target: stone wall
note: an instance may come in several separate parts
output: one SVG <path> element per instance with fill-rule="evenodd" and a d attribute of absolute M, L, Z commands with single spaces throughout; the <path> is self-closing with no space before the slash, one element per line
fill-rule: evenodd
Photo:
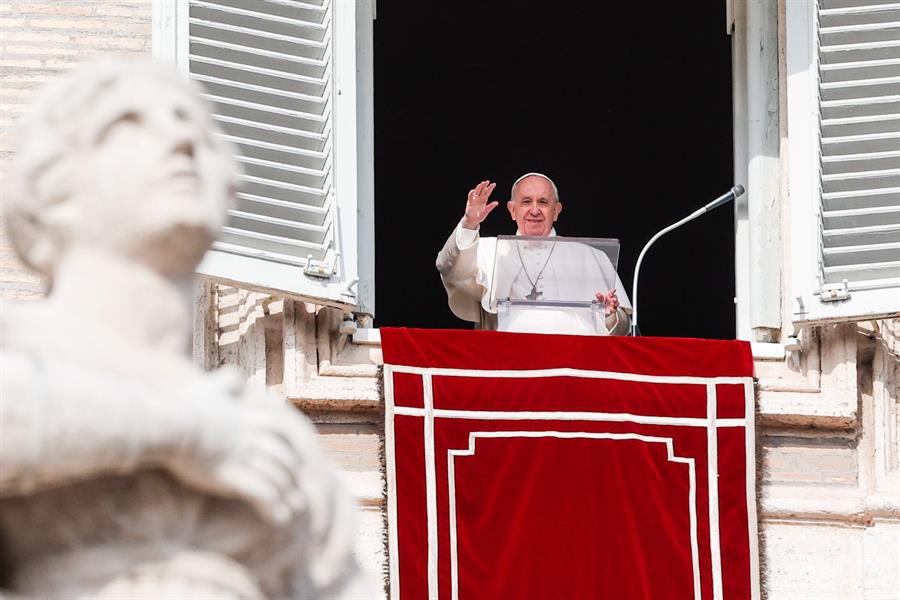
<path fill-rule="evenodd" d="M 760 407 L 758 435 L 762 475 L 760 525 L 762 536 L 762 556 L 768 600 L 900 599 L 900 470 L 897 459 L 900 416 L 898 393 L 900 386 L 900 320 L 884 320 L 870 323 L 829 325 L 807 330 L 800 356 L 756 361 Z"/>
<path fill-rule="evenodd" d="M 382 362 L 380 345 L 352 344 L 349 335 L 340 332 L 344 316 L 338 310 L 207 282 L 199 285 L 196 297 L 194 354 L 197 361 L 209 368 L 232 364 L 242 371 L 250 384 L 283 397 L 303 411 L 316 424 L 322 444 L 328 455 L 337 465 L 358 506 L 357 553 L 362 563 L 378 574 L 384 569 L 383 478 L 379 455 L 383 437 L 382 411 L 378 380 L 378 365 Z"/>

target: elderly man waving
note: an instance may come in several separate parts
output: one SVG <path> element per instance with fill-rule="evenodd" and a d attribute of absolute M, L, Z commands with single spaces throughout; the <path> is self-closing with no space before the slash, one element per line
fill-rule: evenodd
<path fill-rule="evenodd" d="M 490 304 L 490 288 L 493 275 L 496 238 L 479 238 L 479 225 L 500 203 L 489 199 L 497 184 L 483 180 L 473 189 L 469 191 L 464 215 L 438 255 L 436 265 L 448 295 L 448 302 L 453 313 L 460 318 L 475 323 L 478 329 L 497 329 L 497 312 Z M 550 178 L 543 174 L 531 172 L 514 181 L 507 206 L 512 219 L 517 225 L 516 236 L 550 237 L 556 236 L 554 225 L 563 209 L 556 186 Z M 607 273 L 609 289 L 598 291 L 593 296 L 605 307 L 606 327 L 611 335 L 627 334 L 630 324 L 630 304 L 621 282 L 610 266 Z M 537 284 L 553 256 L 549 256 L 531 277 L 522 262 L 522 273 L 530 285 L 530 293 L 525 294 L 529 286 L 525 285 L 520 297 L 534 300 L 542 296 Z"/>

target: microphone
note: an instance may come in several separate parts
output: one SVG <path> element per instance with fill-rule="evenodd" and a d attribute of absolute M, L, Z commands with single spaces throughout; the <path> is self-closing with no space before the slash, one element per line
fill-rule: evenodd
<path fill-rule="evenodd" d="M 732 201 L 744 194 L 745 190 L 742 185 L 736 185 L 727 192 L 694 212 L 688 216 L 656 233 L 646 244 L 639 255 L 634 272 L 632 295 L 632 316 L 631 335 L 634 336 L 638 335 L 638 301 L 637 294 L 639 273 L 641 264 L 646 253 L 650 246 L 663 235 L 700 216 L 724 204 Z"/>
<path fill-rule="evenodd" d="M 704 212 L 708 212 L 716 208 L 721 205 L 734 200 L 744 194 L 745 191 L 743 185 L 735 185 L 726 193 L 704 206 L 701 210 Z"/>

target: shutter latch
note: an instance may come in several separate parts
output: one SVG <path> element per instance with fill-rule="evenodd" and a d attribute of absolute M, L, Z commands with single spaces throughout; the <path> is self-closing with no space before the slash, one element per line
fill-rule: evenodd
<path fill-rule="evenodd" d="M 850 299 L 851 295 L 847 286 L 848 281 L 846 279 L 839 283 L 826 284 L 822 287 L 819 294 L 819 298 L 821 302 L 836 302 Z"/>
<path fill-rule="evenodd" d="M 304 273 L 308 276 L 327 279 L 333 275 L 336 262 L 336 255 L 329 252 L 331 260 L 314 260 L 310 254 L 307 258 L 306 264 L 304 268 Z"/>

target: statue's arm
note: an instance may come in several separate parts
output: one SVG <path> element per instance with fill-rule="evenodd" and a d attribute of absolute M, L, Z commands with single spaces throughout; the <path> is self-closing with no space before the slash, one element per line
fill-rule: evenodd
<path fill-rule="evenodd" d="M 261 516 L 274 523 L 286 523 L 307 508 L 297 473 L 323 462 L 311 423 L 278 398 L 246 389 L 237 370 L 220 370 L 213 373 L 198 372 L 193 381 L 181 383 L 130 380 L 52 360 L 40 359 L 28 354 L 3 351 L 0 356 L 3 372 L 0 399 L 0 497 L 25 494 L 107 474 L 128 474 L 146 467 L 161 467 L 189 486 L 212 495 L 239 498 L 254 507 Z"/>
<path fill-rule="evenodd" d="M 457 232 L 456 227 L 438 254 L 436 264 L 448 296 L 448 302 L 453 313 L 460 318 L 472 322 L 480 322 L 480 302 L 484 290 L 477 282 L 477 259 L 478 239 L 476 234 L 475 243 L 463 249 L 459 248 L 457 241 Z"/>
<path fill-rule="evenodd" d="M 0 496 L 23 494 L 106 473 L 127 473 L 139 467 L 161 463 L 167 454 L 175 449 L 184 430 L 183 417 L 177 409 L 177 400 L 159 386 L 139 383 L 55 361 L 44 360 L 25 353 L 4 351 L 0 356 L 3 373 L 0 385 Z"/>

